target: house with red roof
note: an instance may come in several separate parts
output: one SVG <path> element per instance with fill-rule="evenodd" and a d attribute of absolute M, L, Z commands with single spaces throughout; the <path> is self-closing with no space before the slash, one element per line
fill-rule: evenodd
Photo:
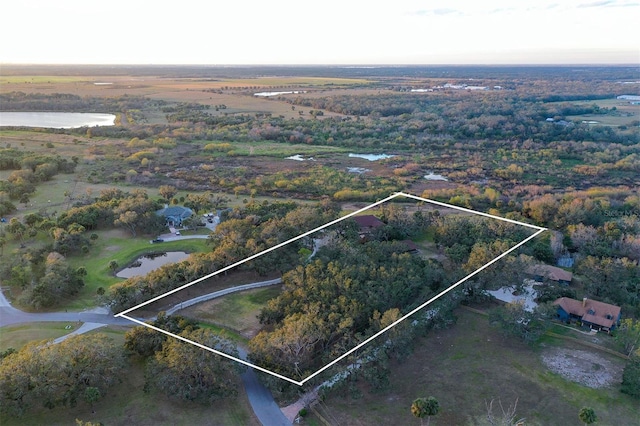
<path fill-rule="evenodd" d="M 558 307 L 558 315 L 561 320 L 568 322 L 575 320 L 587 325 L 592 329 L 609 332 L 614 329 L 618 325 L 621 318 L 621 308 L 618 306 L 586 298 L 581 301 L 565 297 L 556 300 L 553 304 Z"/>

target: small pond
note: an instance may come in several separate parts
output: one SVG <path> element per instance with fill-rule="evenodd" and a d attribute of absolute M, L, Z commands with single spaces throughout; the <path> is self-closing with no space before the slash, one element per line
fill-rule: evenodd
<path fill-rule="evenodd" d="M 306 93 L 306 91 L 282 91 L 278 92 L 274 91 L 275 92 L 264 92 L 254 93 L 254 96 L 261 97 L 268 97 L 284 95 L 289 94 L 293 94 Z"/>
<path fill-rule="evenodd" d="M 351 153 L 347 155 L 351 158 L 361 158 L 365 159 L 369 161 L 377 161 L 382 159 L 386 159 L 394 157 L 396 155 L 378 154 L 359 154 Z"/>
<path fill-rule="evenodd" d="M 0 112 L 0 126 L 13 126 L 26 127 L 49 128 L 63 129 L 84 127 L 105 126 L 114 126 L 116 116 L 112 114 L 94 113 L 79 113 L 57 112 Z"/>
<path fill-rule="evenodd" d="M 163 252 L 161 253 L 153 253 L 142 256 L 137 259 L 128 267 L 118 272 L 115 276 L 122 278 L 130 278 L 134 276 L 143 276 L 152 271 L 166 264 L 179 262 L 187 258 L 190 254 L 183 252 Z"/>
<path fill-rule="evenodd" d="M 286 159 L 298 161 L 314 161 L 316 160 L 312 157 L 304 158 L 301 154 L 298 154 L 284 158 Z"/>
<path fill-rule="evenodd" d="M 437 181 L 448 181 L 448 179 L 442 175 L 438 174 L 435 174 L 431 172 L 428 172 L 430 173 L 426 175 L 425 174 L 424 179 L 428 180 Z"/>

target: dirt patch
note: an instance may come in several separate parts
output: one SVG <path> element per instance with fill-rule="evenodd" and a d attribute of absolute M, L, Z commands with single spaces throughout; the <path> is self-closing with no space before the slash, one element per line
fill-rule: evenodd
<path fill-rule="evenodd" d="M 583 350 L 579 350 L 562 348 L 549 348 L 541 356 L 543 363 L 552 371 L 560 375 L 566 379 L 593 388 L 602 388 L 616 385 L 621 382 L 622 378 L 623 366 L 612 362 L 598 354 Z"/>

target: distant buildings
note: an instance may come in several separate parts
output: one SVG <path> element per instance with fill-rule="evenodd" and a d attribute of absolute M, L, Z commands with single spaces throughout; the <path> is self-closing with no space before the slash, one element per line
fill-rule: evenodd
<path fill-rule="evenodd" d="M 564 321 L 569 322 L 573 320 L 578 321 L 596 330 L 609 332 L 617 326 L 621 317 L 621 308 L 618 306 L 585 298 L 581 301 L 565 297 L 556 300 L 553 304 L 558 307 L 557 313 L 559 318 Z"/>

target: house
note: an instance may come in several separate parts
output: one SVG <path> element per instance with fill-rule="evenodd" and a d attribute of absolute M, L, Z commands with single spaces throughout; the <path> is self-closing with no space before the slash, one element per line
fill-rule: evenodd
<path fill-rule="evenodd" d="M 576 320 L 593 329 L 610 332 L 618 325 L 621 317 L 621 308 L 618 306 L 586 298 L 581 301 L 565 297 L 556 300 L 553 304 L 557 306 L 557 313 L 559 318 L 563 321 L 569 322 L 572 320 Z"/>
<path fill-rule="evenodd" d="M 413 241 L 409 240 L 403 240 L 399 242 L 403 244 L 407 247 L 406 248 L 405 253 L 409 253 L 410 254 L 415 255 L 420 253 L 420 249 Z"/>
<path fill-rule="evenodd" d="M 551 265 L 537 264 L 539 265 L 534 265 L 528 268 L 526 272 L 533 277 L 534 280 L 538 282 L 542 282 L 546 279 L 557 282 L 558 284 L 567 285 L 571 284 L 572 278 L 572 273 L 560 268 Z"/>
<path fill-rule="evenodd" d="M 369 234 L 375 230 L 385 225 L 385 224 L 376 217 L 372 215 L 363 215 L 361 216 L 356 216 L 353 218 L 357 224 L 359 228 L 359 232 L 362 234 Z"/>
<path fill-rule="evenodd" d="M 181 226 L 183 221 L 188 218 L 192 216 L 193 212 L 190 208 L 185 207 L 181 206 L 170 206 L 165 205 L 163 209 L 156 211 L 156 214 L 165 218 L 167 226 L 172 227 Z"/>

